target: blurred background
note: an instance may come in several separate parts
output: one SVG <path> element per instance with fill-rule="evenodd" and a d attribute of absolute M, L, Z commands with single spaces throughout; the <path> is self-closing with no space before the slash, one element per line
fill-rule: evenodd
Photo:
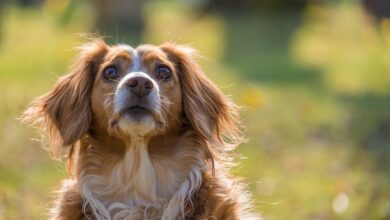
<path fill-rule="evenodd" d="M 0 0 L 0 216 L 0 220 L 25 219 L 44 219 L 55 189 L 66 175 L 63 162 L 53 161 L 33 138 L 39 137 L 38 132 L 21 124 L 16 119 L 31 99 L 49 90 L 60 75 L 64 74 L 75 55 L 74 46 L 85 40 L 76 33 L 95 33 L 102 36 L 112 36 L 106 40 L 112 43 L 122 42 L 132 45 L 143 43 L 159 44 L 165 41 L 174 41 L 196 47 L 205 58 L 200 61 L 210 77 L 239 104 L 246 107 L 241 113 L 249 141 L 238 149 L 240 165 L 234 169 L 234 174 L 245 179 L 254 198 L 256 210 L 267 220 L 390 219 L 390 19 L 390 0 L 319 0 L 315 1 L 299 0 L 188 0 L 182 1 L 130 0 Z"/>

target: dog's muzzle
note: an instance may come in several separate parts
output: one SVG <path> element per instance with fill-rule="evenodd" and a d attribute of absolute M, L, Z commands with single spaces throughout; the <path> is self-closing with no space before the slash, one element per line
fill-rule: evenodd
<path fill-rule="evenodd" d="M 142 72 L 134 72 L 126 75 L 120 82 L 117 88 L 115 96 L 115 111 L 120 114 L 127 114 L 131 117 L 137 118 L 151 114 L 151 115 L 155 114 L 160 110 L 159 91 L 157 83 L 149 76 Z"/>
<path fill-rule="evenodd" d="M 128 74 L 123 78 L 121 79 L 115 92 L 114 109 L 113 116 L 111 119 L 111 126 L 115 129 L 116 125 L 121 130 L 141 134 L 147 133 L 157 128 L 161 127 L 165 124 L 161 112 L 161 105 L 158 85 L 148 74 L 141 72 L 133 72 Z"/>

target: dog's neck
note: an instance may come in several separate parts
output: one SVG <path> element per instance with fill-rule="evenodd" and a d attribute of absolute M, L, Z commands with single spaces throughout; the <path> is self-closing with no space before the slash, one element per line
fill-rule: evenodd
<path fill-rule="evenodd" d="M 119 148 L 90 137 L 81 147 L 79 163 L 79 178 L 81 192 L 86 199 L 88 206 L 94 207 L 95 215 L 104 216 L 115 216 L 130 212 L 145 214 L 153 216 L 173 216 L 184 212 L 185 200 L 201 185 L 201 170 L 204 165 L 204 156 L 197 146 L 195 142 L 191 143 L 192 135 L 185 135 L 177 141 L 173 142 L 163 139 L 159 142 L 154 141 L 150 144 L 150 139 L 138 136 L 130 138 L 130 141 L 125 143 L 125 150 L 122 146 L 122 151 L 117 149 L 112 153 L 109 148 Z M 178 213 L 164 213 L 164 207 L 170 206 L 177 206 L 168 210 L 177 210 Z M 149 151 L 149 147 L 154 148 Z"/>

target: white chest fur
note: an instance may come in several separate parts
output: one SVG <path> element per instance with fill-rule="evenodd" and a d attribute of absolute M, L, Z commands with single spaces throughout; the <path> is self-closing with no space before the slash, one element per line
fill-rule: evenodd
<path fill-rule="evenodd" d="M 127 150 L 123 160 L 115 164 L 111 172 L 105 176 L 91 174 L 86 171 L 80 175 L 80 191 L 85 200 L 84 205 L 84 209 L 87 207 L 91 210 L 96 219 L 108 220 L 113 219 L 117 220 L 122 219 L 162 219 L 166 220 L 176 219 L 183 216 L 186 202 L 190 201 L 192 195 L 200 186 L 202 182 L 201 170 L 203 165 L 199 156 L 199 152 L 190 152 L 178 153 L 169 158 L 151 158 L 145 145 L 133 146 Z"/>

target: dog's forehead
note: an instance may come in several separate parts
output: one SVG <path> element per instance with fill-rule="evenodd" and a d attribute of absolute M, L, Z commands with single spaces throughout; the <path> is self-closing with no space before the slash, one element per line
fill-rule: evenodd
<path fill-rule="evenodd" d="M 118 49 L 126 52 L 130 54 L 129 55 L 133 57 L 133 56 L 137 56 L 138 53 L 136 49 L 129 45 L 125 44 L 119 44 L 117 47 Z"/>
<path fill-rule="evenodd" d="M 167 57 L 166 55 L 159 47 L 152 45 L 147 44 L 141 45 L 136 48 L 126 44 L 121 44 L 116 47 L 119 53 L 125 53 L 130 56 L 130 58 L 132 65 L 132 70 L 138 70 L 142 69 L 144 65 L 155 60 L 165 61 L 166 62 L 167 61 Z"/>
<path fill-rule="evenodd" d="M 123 51 L 128 53 L 132 58 L 141 57 L 145 56 L 143 55 L 155 54 L 159 56 L 163 56 L 165 54 L 156 46 L 147 44 L 139 45 L 139 46 L 135 48 L 129 45 L 125 44 L 119 44 L 116 48 L 123 52 Z"/>
<path fill-rule="evenodd" d="M 140 70 L 141 68 L 141 64 L 140 55 L 138 51 L 134 48 L 128 45 L 124 44 L 121 44 L 117 47 L 121 50 L 128 53 L 130 55 L 132 64 L 132 70 Z"/>

